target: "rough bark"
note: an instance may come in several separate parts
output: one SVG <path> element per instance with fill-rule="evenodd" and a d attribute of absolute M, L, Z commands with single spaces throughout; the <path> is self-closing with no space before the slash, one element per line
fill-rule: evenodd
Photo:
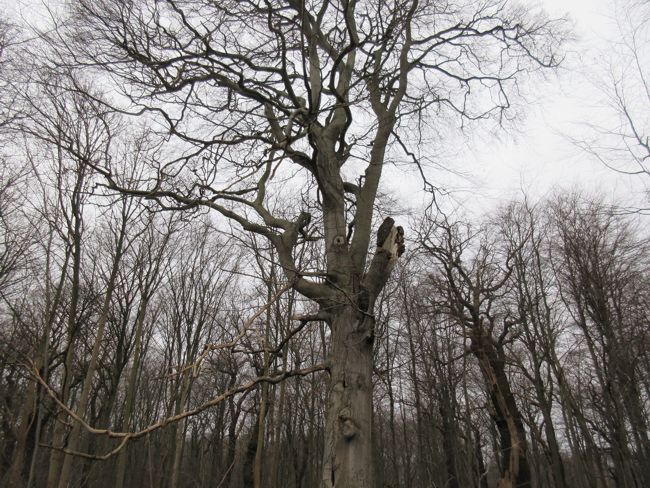
<path fill-rule="evenodd" d="M 323 481 L 323 486 L 330 488 L 356 488 L 374 486 L 372 450 L 372 371 L 373 359 L 371 333 L 374 321 L 370 319 L 359 321 L 357 309 L 347 305 L 332 321 L 331 362 L 331 383 L 327 408 L 324 472 L 328 475 Z"/>
<path fill-rule="evenodd" d="M 326 488 L 365 488 L 374 486 L 374 471 L 372 441 L 372 389 L 373 353 L 375 318 L 372 312 L 377 295 L 383 288 L 398 257 L 402 251 L 402 237 L 392 219 L 388 218 L 384 222 L 383 229 L 389 228 L 388 236 L 377 236 L 382 247 L 378 247 L 366 276 L 350 297 L 341 297 L 341 302 L 348 301 L 331 311 L 330 383 L 325 430 L 325 441 L 322 486 Z"/>

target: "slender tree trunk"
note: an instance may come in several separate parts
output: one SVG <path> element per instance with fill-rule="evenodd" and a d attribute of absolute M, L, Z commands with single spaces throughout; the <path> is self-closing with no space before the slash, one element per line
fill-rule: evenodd
<path fill-rule="evenodd" d="M 538 381 L 536 384 L 537 398 L 544 423 L 544 428 L 547 447 L 545 448 L 550 463 L 554 486 L 557 488 L 566 488 L 566 482 L 564 464 L 560 454 L 560 450 L 557 438 L 550 404 L 545 393 L 541 377 L 537 376 Z"/>
<path fill-rule="evenodd" d="M 23 485 L 23 473 L 25 466 L 25 459 L 27 452 L 27 444 L 29 433 L 33 428 L 38 407 L 36 403 L 37 399 L 38 389 L 36 382 L 30 382 L 27 393 L 23 401 L 20 417 L 21 420 L 17 429 L 16 441 L 12 463 L 7 473 L 7 487 L 17 487 Z M 4 479 L 0 476 L 0 480 Z"/>
<path fill-rule="evenodd" d="M 46 382 L 49 377 L 50 360 L 49 359 L 49 346 L 51 330 L 55 320 L 57 310 L 60 303 L 64 285 L 67 275 L 67 269 L 71 255 L 71 249 L 66 250 L 65 257 L 60 277 L 52 295 L 52 290 L 49 278 L 52 264 L 52 254 L 53 232 L 51 228 L 48 240 L 47 247 L 45 271 L 45 301 L 46 299 L 45 330 L 43 336 L 41 357 L 43 366 L 43 378 Z M 35 430 L 34 445 L 29 469 L 29 473 L 26 486 L 30 488 L 32 487 L 34 480 L 44 416 L 43 388 L 39 387 L 37 390 L 37 402 L 38 406 Z M 10 486 L 18 486 L 17 482 Z"/>
<path fill-rule="evenodd" d="M 81 419 L 85 417 L 94 377 L 96 370 L 105 330 L 109 315 L 112 298 L 114 292 L 120 264 L 124 249 L 124 243 L 126 235 L 126 227 L 128 222 L 127 213 L 123 212 L 119 232 L 107 287 L 98 322 L 97 330 L 89 364 L 87 368 L 76 412 Z M 67 488 L 71 477 L 73 464 L 75 456 L 66 454 L 58 483 L 59 488 Z M 69 450 L 74 451 L 78 449 L 82 427 L 78 422 L 74 421 L 67 445 Z"/>
<path fill-rule="evenodd" d="M 136 324 L 134 351 L 133 356 L 133 363 L 128 376 L 126 388 L 124 413 L 121 430 L 125 432 L 129 430 L 135 403 L 135 393 L 142 346 L 142 335 L 148 303 L 148 298 L 143 296 L 139 309 Z M 115 488 L 123 488 L 127 461 L 128 446 L 126 446 L 119 452 L 116 471 Z"/>
<path fill-rule="evenodd" d="M 638 474 L 641 486 L 650 486 L 650 442 L 648 436 L 648 424 L 642 403 L 639 385 L 636 373 L 632 364 L 625 364 L 625 367 L 614 368 L 617 373 L 619 386 L 622 394 L 622 402 L 628 414 L 631 426 L 632 437 L 635 439 L 637 460 L 633 464 L 638 466 Z M 625 358 L 621 358 L 621 363 L 628 363 Z"/>
<path fill-rule="evenodd" d="M 478 488 L 488 488 L 488 482 L 487 471 L 484 460 L 481 439 L 480 433 L 477 428 L 473 432 L 474 447 L 476 463 L 475 466 L 475 472 L 477 483 Z"/>
<path fill-rule="evenodd" d="M 415 345 L 414 328 L 411 317 L 410 298 L 407 293 L 407 287 L 403 285 L 403 300 L 406 302 L 404 306 L 409 347 L 409 371 L 411 378 L 415 404 L 416 418 L 416 433 L 418 458 L 415 477 L 417 486 L 419 486 L 427 481 L 426 470 L 426 460 L 427 452 L 425 446 L 424 438 L 425 434 L 422 409 L 422 403 L 419 380 L 417 372 L 418 368 L 416 361 L 418 356 Z"/>
<path fill-rule="evenodd" d="M 68 312 L 67 333 L 67 348 L 65 358 L 63 383 L 61 395 L 61 402 L 66 405 L 70 398 L 73 370 L 74 351 L 78 327 L 77 320 L 81 267 L 81 235 L 82 223 L 80 210 L 76 208 L 75 213 L 73 240 L 73 264 L 71 294 Z M 65 442 L 66 424 L 65 422 L 67 415 L 61 411 L 56 416 L 52 442 L 54 447 L 51 454 L 47 484 L 47 488 L 54 488 L 58 486 L 63 459 L 63 454 L 59 449 L 63 447 Z"/>
<path fill-rule="evenodd" d="M 253 468 L 257 446 L 259 424 L 256 420 L 253 424 L 243 457 L 242 476 L 242 488 L 254 488 Z"/>
<path fill-rule="evenodd" d="M 386 379 L 386 383 L 389 405 L 389 426 L 388 426 L 390 434 L 390 452 L 392 468 L 390 471 L 393 479 L 389 479 L 392 481 L 398 486 L 400 486 L 400 475 L 399 470 L 400 460 L 398 455 L 395 413 L 395 398 L 393 390 L 393 384 L 390 369 L 390 363 L 387 350 Z"/>
<path fill-rule="evenodd" d="M 282 470 L 280 452 L 283 446 L 281 431 L 284 419 L 285 402 L 287 382 L 282 382 L 279 386 L 280 389 L 277 403 L 275 407 L 275 417 L 274 422 L 275 426 L 273 438 L 274 438 L 274 447 L 270 465 L 270 473 L 268 486 L 271 488 L 279 488 L 283 485 L 277 481 L 282 478 L 281 476 Z M 287 364 L 288 344 L 284 345 L 282 359 L 282 371 L 287 371 Z"/>
<path fill-rule="evenodd" d="M 268 384 L 264 383 L 261 387 L 261 394 L 258 421 L 258 425 L 256 446 L 255 456 L 253 466 L 253 472 L 254 488 L 262 488 L 262 484 L 263 480 L 262 476 L 263 472 L 265 445 L 265 433 L 267 412 L 268 396 Z M 265 368 L 264 375 L 269 370 Z"/>
<path fill-rule="evenodd" d="M 254 488 L 262 488 L 262 481 L 264 461 L 265 443 L 266 423 L 269 389 L 268 383 L 261 384 L 261 395 L 260 400 L 258 433 L 253 471 Z M 264 336 L 263 369 L 262 374 L 267 375 L 269 371 L 270 353 L 269 355 L 270 341 L 271 315 L 271 306 L 266 311 L 265 329 Z M 275 282 L 275 266 L 272 264 L 267 287 L 267 303 L 271 302 L 274 293 L 273 286 Z"/>
<path fill-rule="evenodd" d="M 459 488 L 457 468 L 457 444 L 456 440 L 458 437 L 456 434 L 454 408 L 453 410 L 452 401 L 447 386 L 443 385 L 437 385 L 441 392 L 439 411 L 441 416 L 442 426 L 441 432 L 447 477 L 446 485 L 450 488 Z"/>
<path fill-rule="evenodd" d="M 157 251 L 148 263 L 150 267 L 143 274 L 139 283 L 140 295 L 140 302 L 136 318 L 134 337 L 133 362 L 128 374 L 124 404 L 124 414 L 121 427 L 123 432 L 129 431 L 131 422 L 134 412 L 138 379 L 138 373 L 140 369 L 140 362 L 142 355 L 142 344 L 145 324 L 150 301 L 158 285 L 165 251 L 173 232 L 172 228 L 168 229 Z M 124 446 L 118 455 L 116 470 L 115 488 L 123 488 L 124 484 L 128 455 L 129 446 Z M 225 408 L 220 404 L 221 409 Z"/>
<path fill-rule="evenodd" d="M 226 472 L 223 479 L 223 487 L 229 487 L 232 485 L 234 465 L 236 461 L 237 433 L 237 426 L 240 414 L 240 407 L 231 396 L 228 400 L 228 407 L 230 418 L 230 423 L 228 433 L 228 442 L 225 454 L 225 466 Z M 237 376 L 235 372 L 231 372 L 228 389 L 232 389 L 235 385 L 237 381 Z"/>
<path fill-rule="evenodd" d="M 184 419 L 175 423 L 173 431 L 174 442 L 173 443 L 174 447 L 173 462 L 171 472 L 170 488 L 178 488 L 183 454 L 185 443 L 185 433 L 186 421 Z M 175 414 L 178 414 L 184 410 L 187 404 L 188 399 L 191 386 L 191 375 L 189 371 L 185 371 L 181 383 L 181 390 L 176 405 Z"/>

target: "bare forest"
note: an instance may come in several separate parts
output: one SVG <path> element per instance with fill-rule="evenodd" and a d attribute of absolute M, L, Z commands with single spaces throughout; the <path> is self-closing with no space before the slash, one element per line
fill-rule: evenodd
<path fill-rule="evenodd" d="M 570 19 L 549 17 L 539 5 L 498 0 L 73 0 L 38 3 L 42 17 L 0 17 L 0 487 L 299 488 L 642 488 L 650 486 L 650 248 L 645 207 L 623 209 L 602 196 L 578 190 L 504 201 L 482 215 L 464 212 L 452 203 L 444 176 L 447 137 L 507 133 L 518 125 L 536 91 L 568 64 L 574 40 Z M 650 5 L 631 0 L 612 54 L 618 64 L 602 64 L 602 91 L 608 95 L 611 123 L 591 123 L 577 144 L 595 164 L 644 179 L 648 177 L 650 122 Z M 401 178 L 418 181 L 419 197 L 389 189 Z"/>

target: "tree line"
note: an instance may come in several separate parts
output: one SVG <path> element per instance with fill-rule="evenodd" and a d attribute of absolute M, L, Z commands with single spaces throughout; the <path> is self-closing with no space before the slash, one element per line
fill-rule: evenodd
<path fill-rule="evenodd" d="M 244 233 L 224 239 L 204 212 L 192 216 L 150 211 L 138 198 L 117 197 L 107 206 L 104 196 L 89 195 L 79 210 L 73 209 L 79 195 L 68 187 L 58 195 L 40 195 L 47 208 L 22 209 L 11 219 L 12 245 L 3 255 L 2 469 L 5 486 L 57 484 L 66 470 L 73 486 L 278 486 L 315 486 L 321 476 L 327 373 L 316 367 L 328 357 L 330 331 L 326 323 L 303 320 L 311 306 L 285 285 L 275 252 Z M 399 263 L 378 302 L 373 363 L 374 456 L 381 486 L 490 486 L 512 475 L 517 486 L 643 486 L 649 477 L 647 407 L 649 372 L 647 313 L 650 297 L 647 237 L 639 233 L 637 217 L 613 214 L 607 204 L 575 194 L 565 194 L 533 205 L 525 201 L 512 202 L 476 226 L 433 214 L 418 222 L 408 257 Z M 302 257 L 317 264 L 318 252 Z M 9 196 L 2 208 L 12 211 Z"/>

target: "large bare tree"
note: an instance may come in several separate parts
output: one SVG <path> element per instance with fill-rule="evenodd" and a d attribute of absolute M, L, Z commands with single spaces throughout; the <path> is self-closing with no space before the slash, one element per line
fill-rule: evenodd
<path fill-rule="evenodd" d="M 374 487 L 372 453 L 372 368 L 375 319 L 373 306 L 404 246 L 403 230 L 388 216 L 378 230 L 375 254 L 369 262 L 374 210 L 383 171 L 389 160 L 405 160 L 422 170 L 431 149 L 419 143 L 429 139 L 439 121 L 503 120 L 508 117 L 512 95 L 519 93 L 518 82 L 533 71 L 558 65 L 559 24 L 497 0 L 443 2 L 403 0 L 392 2 L 344 0 L 306 1 L 208 1 L 80 0 L 71 4 L 70 15 L 50 37 L 59 55 L 57 68 L 97 74 L 113 107 L 159 130 L 162 157 L 151 161 L 148 176 L 129 186 L 122 184 L 117 170 L 111 163 L 94 165 L 114 189 L 155 200 L 167 208 L 209 207 L 248 231 L 261 235 L 273 245 L 286 278 L 296 291 L 318 303 L 318 313 L 300 320 L 325 320 L 330 326 L 329 388 L 322 482 L 325 487 Z M 318 239 L 325 255 L 325 269 L 300 268 L 295 259 L 300 246 Z M 280 192 L 295 199 L 295 207 L 271 211 L 268 195 Z"/>

